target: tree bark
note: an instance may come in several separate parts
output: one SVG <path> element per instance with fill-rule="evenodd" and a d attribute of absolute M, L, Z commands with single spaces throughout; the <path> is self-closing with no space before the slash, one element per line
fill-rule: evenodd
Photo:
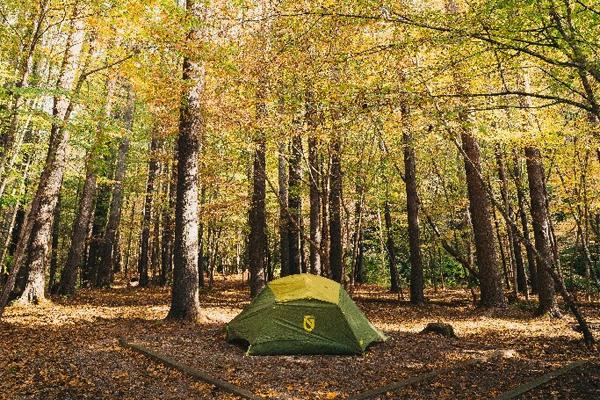
<path fill-rule="evenodd" d="M 94 208 L 94 196 L 96 192 L 96 168 L 95 163 L 98 162 L 92 158 L 93 150 L 89 150 L 86 164 L 87 166 L 85 179 L 79 200 L 79 205 L 73 228 L 71 235 L 71 244 L 65 265 L 60 276 L 60 283 L 58 289 L 58 294 L 65 296 L 74 295 L 77 284 L 77 277 L 83 262 L 86 243 L 87 242 L 91 219 Z"/>
<path fill-rule="evenodd" d="M 253 183 L 252 200 L 249 217 L 250 227 L 250 233 L 248 246 L 248 250 L 250 273 L 250 293 L 253 298 L 262 290 L 265 284 L 266 231 L 266 211 L 265 207 L 266 195 L 266 140 L 264 131 L 259 127 L 256 136 L 256 148 L 254 156 L 253 169 Z M 266 106 L 264 102 L 264 85 L 262 85 L 257 92 L 257 117 L 260 122 L 266 113 Z"/>
<path fill-rule="evenodd" d="M 99 274 L 99 256 L 105 229 L 107 223 L 110 204 L 111 188 L 107 182 L 102 182 L 97 191 L 92 227 L 91 228 L 90 240 L 88 241 L 87 260 L 82 266 L 82 276 L 84 285 L 90 287 L 96 287 Z M 111 166 L 111 160 L 106 159 L 102 161 L 108 166 Z M 108 171 L 107 177 L 110 176 L 110 171 Z M 86 254 L 85 249 L 82 253 Z"/>
<path fill-rule="evenodd" d="M 517 193 L 518 209 L 519 217 L 522 230 L 522 233 L 525 243 L 531 243 L 529 226 L 527 216 L 525 194 L 522 182 L 522 173 L 520 163 L 520 159 L 515 151 L 513 154 L 513 160 L 514 164 L 513 175 L 515 185 Z M 538 284 L 537 271 L 537 263 L 535 255 L 534 248 L 526 245 L 526 251 L 527 263 L 531 285 L 532 293 L 537 293 Z"/>
<path fill-rule="evenodd" d="M 326 156 L 323 161 L 320 168 L 321 176 L 321 191 L 322 195 L 321 202 L 321 244 L 320 248 L 321 258 L 321 274 L 327 277 L 331 277 L 331 269 L 329 257 L 330 249 L 329 215 L 329 197 L 330 167 L 330 157 Z"/>
<path fill-rule="evenodd" d="M 499 271 L 498 260 L 494 243 L 494 234 L 490 214 L 490 201 L 487 196 L 481 172 L 480 153 L 479 146 L 471 131 L 470 113 L 465 109 L 466 104 L 460 104 L 464 108 L 459 110 L 458 118 L 461 125 L 460 133 L 467 185 L 467 191 L 469 202 L 469 208 L 474 236 L 476 260 L 479 270 L 478 276 L 480 285 L 481 297 L 480 305 L 484 307 L 493 307 L 504 306 L 505 302 Z M 465 77 L 456 70 L 453 77 L 457 93 L 465 94 Z M 453 16 L 460 12 L 458 5 L 454 0 L 446 0 L 445 4 L 447 12 Z"/>
<path fill-rule="evenodd" d="M 321 196 L 319 188 L 320 177 L 319 158 L 318 140 L 316 136 L 316 131 L 318 123 L 316 106 L 312 89 L 306 91 L 306 118 L 309 131 L 308 146 L 308 168 L 310 185 L 309 190 L 310 218 L 310 238 L 309 249 L 310 271 L 313 274 L 321 275 L 321 259 L 320 255 L 321 239 L 320 215 L 321 213 Z"/>
<path fill-rule="evenodd" d="M 56 275 L 58 267 L 58 250 L 60 235 L 60 225 L 61 203 L 61 196 L 59 195 L 56 208 L 55 209 L 52 228 L 52 240 L 50 260 L 49 279 L 48 286 L 51 292 L 55 290 L 56 280 Z"/>
<path fill-rule="evenodd" d="M 169 175 L 169 171 L 173 171 L 173 166 L 169 164 L 166 173 L 168 178 L 165 187 L 166 196 L 168 197 L 167 203 L 163 209 L 162 218 L 163 231 L 162 232 L 162 248 L 161 261 L 162 273 L 161 284 L 166 285 L 172 272 L 172 256 L 173 252 L 172 247 L 173 234 L 172 219 L 171 215 L 174 209 L 176 198 L 176 191 L 173 184 L 175 173 Z M 199 259 L 199 263 L 201 263 L 202 259 Z"/>
<path fill-rule="evenodd" d="M 405 174 L 405 181 L 407 201 L 408 233 L 409 238 L 410 260 L 411 267 L 410 276 L 410 300 L 412 304 L 421 305 L 425 303 L 422 257 L 420 245 L 420 226 L 418 214 L 419 212 L 419 203 L 416 178 L 416 158 L 411 136 L 408 132 L 408 128 L 406 126 L 403 135 L 404 158 Z M 403 119 L 406 119 L 408 112 L 407 107 L 403 105 Z"/>
<path fill-rule="evenodd" d="M 389 268 L 390 276 L 390 288 L 391 292 L 396 293 L 400 292 L 399 278 L 397 266 L 396 262 L 395 247 L 393 236 L 392 223 L 391 217 L 390 206 L 387 199 L 384 204 L 384 216 L 386 228 L 387 236 L 386 243 L 386 247 L 388 255 Z"/>
<path fill-rule="evenodd" d="M 475 248 L 476 258 L 479 269 L 479 277 L 481 293 L 481 306 L 486 307 L 496 307 L 504 305 L 504 296 L 500 280 L 497 255 L 495 250 L 493 229 L 490 217 L 490 206 L 483 182 L 480 178 L 481 172 L 479 147 L 474 137 L 464 127 L 461 133 L 462 147 L 465 155 L 464 160 L 469 202 L 469 210 L 471 215 L 473 231 L 475 240 Z"/>
<path fill-rule="evenodd" d="M 279 245 L 281 270 L 280 272 L 281 278 L 290 274 L 289 233 L 289 218 L 287 204 L 288 206 L 288 183 L 287 164 L 285 156 L 286 150 L 285 142 L 281 142 L 279 145 L 278 158 L 278 174 L 279 218 Z"/>
<path fill-rule="evenodd" d="M 302 156 L 302 147 L 301 136 L 296 134 L 292 139 L 291 146 L 291 154 L 289 162 L 289 187 L 288 200 L 289 222 L 288 228 L 289 236 L 289 270 L 290 274 L 297 274 L 301 273 L 301 249 L 300 245 L 301 225 L 301 188 L 302 172 L 301 168 Z"/>
<path fill-rule="evenodd" d="M 125 162 L 129 146 L 129 137 L 124 137 L 121 141 L 118 152 L 117 161 L 114 179 L 115 183 L 113 189 L 108 221 L 106 227 L 100 249 L 99 265 L 97 282 L 97 286 L 106 288 L 110 287 L 112 280 L 112 275 L 115 250 L 118 251 L 116 244 L 117 232 L 121 217 L 123 190 L 123 183 L 125 176 Z M 128 129 L 131 130 L 133 115 L 127 117 Z M 134 114 L 132 109 L 129 113 Z"/>
<path fill-rule="evenodd" d="M 536 250 L 538 254 L 538 286 L 539 302 L 537 313 L 540 315 L 548 313 L 555 316 L 560 316 L 560 312 L 556 303 L 554 283 L 550 271 L 553 266 L 553 254 L 550 242 L 550 235 L 548 221 L 548 211 L 546 207 L 544 176 L 541 154 L 540 150 L 532 146 L 527 146 L 525 150 L 530 197 L 531 211 L 535 245 Z"/>
<path fill-rule="evenodd" d="M 88 149 L 86 160 L 86 175 L 81 195 L 79 201 L 78 212 L 73 224 L 70 246 L 67 260 L 61 274 L 60 283 L 58 289 L 58 293 L 62 295 L 74 295 L 79 271 L 82 266 L 84 259 L 85 250 L 88 238 L 89 227 L 94 207 L 94 197 L 96 193 L 97 186 L 98 156 L 99 147 L 103 145 L 102 135 L 103 123 L 99 123 L 92 148 Z M 114 87 L 114 79 L 109 79 L 106 84 L 107 92 L 106 101 L 104 107 L 104 116 L 109 117 L 112 107 L 112 98 Z M 93 283 L 95 279 L 88 276 L 87 281 Z"/>
<path fill-rule="evenodd" d="M 182 100 L 180 109 L 179 132 L 177 146 L 177 189 L 175 209 L 175 239 L 173 253 L 173 283 L 171 305 L 167 318 L 173 319 L 196 320 L 200 317 L 198 263 L 198 161 L 200 149 L 200 136 L 205 127 L 201 109 L 202 105 L 202 97 L 205 87 L 205 67 L 187 57 L 183 61 L 183 80 L 186 88 Z M 194 0 L 188 0 L 186 5 L 187 13 L 199 15 L 202 7 L 201 3 Z M 192 29 L 187 37 L 189 41 L 198 40 L 199 31 Z"/>
<path fill-rule="evenodd" d="M 206 266 L 204 261 L 205 257 L 204 246 L 204 224 L 203 220 L 199 220 L 199 236 L 198 257 L 199 283 L 199 287 L 205 287 L 205 276 Z M 202 183 L 200 191 L 200 206 L 202 210 L 206 201 L 206 186 Z"/>
<path fill-rule="evenodd" d="M 343 279 L 344 275 L 342 240 L 341 205 L 342 189 L 341 152 L 341 146 L 339 134 L 336 131 L 332 140 L 331 147 L 330 187 L 329 200 L 329 209 L 330 219 L 329 223 L 330 243 L 329 259 L 332 277 L 333 280 L 341 283 Z"/>
<path fill-rule="evenodd" d="M 139 286 L 144 287 L 149 284 L 149 273 L 148 269 L 150 264 L 150 232 L 153 216 L 153 205 L 156 177 L 159 169 L 158 156 L 158 152 L 160 147 L 158 138 L 154 137 L 151 140 L 148 165 L 148 173 L 143 217 L 142 222 L 142 230 L 140 246 L 140 255 L 138 261 Z"/>
<path fill-rule="evenodd" d="M 61 95 L 56 95 L 53 100 L 53 122 L 51 127 L 48 151 L 45 163 L 31 208 L 24 226 L 24 231 L 15 254 L 14 267 L 18 270 L 22 254 L 27 253 L 25 262 L 28 270 L 26 286 L 18 302 L 24 304 L 34 304 L 45 300 L 45 265 L 48 252 L 48 246 L 54 212 L 57 203 L 65 167 L 68 145 L 69 133 L 65 126 L 74 108 L 74 104 L 72 100 Z M 82 49 L 84 34 L 82 22 L 75 24 L 69 36 L 61 67 L 57 88 L 61 91 L 71 91 L 77 95 L 86 76 L 81 73 L 76 82 L 77 62 Z M 0 302 L 0 316 L 8 297 L 8 293 L 4 293 Z M 4 289 L 12 291 L 11 278 Z M 83 71 L 87 65 L 87 60 L 81 69 Z M 78 15 L 76 9 L 73 15 Z"/>
<path fill-rule="evenodd" d="M 511 224 L 507 228 L 508 237 L 511 248 L 511 255 L 514 262 L 516 277 L 517 291 L 526 295 L 528 290 L 527 285 L 527 277 L 525 273 L 524 265 L 521 251 L 521 247 L 518 240 L 516 229 L 516 225 Z M 504 153 L 501 147 L 497 144 L 496 151 L 496 157 L 498 169 L 498 176 L 500 180 L 500 187 L 503 204 L 509 218 L 513 221 L 515 221 L 515 214 L 508 195 L 508 180 L 506 175 L 506 171 L 504 159 Z"/>

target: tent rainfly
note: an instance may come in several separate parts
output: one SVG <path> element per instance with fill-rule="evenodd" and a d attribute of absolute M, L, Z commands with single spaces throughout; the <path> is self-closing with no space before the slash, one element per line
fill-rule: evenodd
<path fill-rule="evenodd" d="M 236 317 L 226 327 L 227 338 L 229 342 L 243 341 L 249 344 L 247 355 L 310 354 L 360 354 L 372 343 L 385 341 L 386 337 L 371 324 L 339 283 L 322 277 L 310 274 L 296 274 L 269 282 L 263 291 Z"/>

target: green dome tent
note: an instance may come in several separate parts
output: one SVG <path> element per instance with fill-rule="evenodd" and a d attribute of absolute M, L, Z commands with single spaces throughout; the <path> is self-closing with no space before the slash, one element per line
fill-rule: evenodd
<path fill-rule="evenodd" d="M 263 291 L 237 316 L 227 326 L 227 341 L 244 341 L 249 343 L 247 355 L 306 354 L 361 354 L 371 343 L 383 341 L 387 338 L 370 323 L 339 283 L 319 276 L 308 274 L 297 274 L 269 282 Z"/>

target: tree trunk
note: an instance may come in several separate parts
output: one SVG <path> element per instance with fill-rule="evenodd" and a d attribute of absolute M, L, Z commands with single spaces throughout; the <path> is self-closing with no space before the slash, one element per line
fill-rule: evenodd
<path fill-rule="evenodd" d="M 331 271 L 332 279 L 341 283 L 343 279 L 344 275 L 342 240 L 341 205 L 342 189 L 341 152 L 341 146 L 339 134 L 335 133 L 331 145 L 330 189 L 329 198 L 329 209 L 330 219 L 329 223 L 330 243 L 329 259 Z"/>
<path fill-rule="evenodd" d="M 15 254 L 14 268 L 18 270 L 22 255 L 26 253 L 27 257 L 25 261 L 28 270 L 26 286 L 19 300 L 22 304 L 32 304 L 45 300 L 45 265 L 48 252 L 48 246 L 54 212 L 57 203 L 65 167 L 69 136 L 69 132 L 66 128 L 66 123 L 69 119 L 75 105 L 69 98 L 58 95 L 53 99 L 53 122 L 51 127 L 48 151 L 45 163 L 31 208 L 24 226 L 24 230 Z M 57 85 L 57 89 L 78 94 L 86 75 L 81 74 L 74 86 L 78 60 L 84 39 L 83 21 L 75 24 L 69 37 L 61 66 L 60 78 Z M 4 293 L 0 302 L 0 316 L 8 297 L 8 293 Z M 9 279 L 4 291 L 11 290 L 15 280 Z M 84 61 L 81 71 L 85 70 L 88 61 Z"/>
<path fill-rule="evenodd" d="M 150 264 L 150 233 L 153 217 L 153 205 L 156 175 L 159 169 L 158 156 L 158 152 L 160 147 L 158 138 L 153 137 L 151 141 L 148 165 L 148 174 L 142 224 L 142 230 L 140 246 L 140 255 L 138 261 L 138 265 L 139 283 L 142 288 L 149 284 L 149 273 L 148 269 Z"/>
<path fill-rule="evenodd" d="M 550 271 L 553 266 L 553 254 L 550 242 L 550 235 L 548 221 L 549 216 L 546 206 L 544 176 L 541 153 L 538 149 L 532 146 L 527 146 L 525 150 L 530 197 L 531 211 L 535 245 L 538 255 L 538 282 L 539 305 L 537 311 L 540 315 L 548 313 L 555 316 L 560 316 L 560 312 L 557 305 L 555 297 L 555 289 L 553 280 Z"/>
<path fill-rule="evenodd" d="M 422 259 L 420 244 L 419 205 L 416 177 L 416 160 L 412 138 L 406 126 L 403 135 L 404 158 L 405 174 L 405 179 L 407 202 L 408 231 L 409 241 L 411 272 L 410 273 L 410 300 L 412 304 L 421 305 L 425 303 L 423 270 Z M 405 106 L 403 106 L 403 118 L 406 119 L 407 111 Z"/>
<path fill-rule="evenodd" d="M 205 272 L 206 270 L 204 260 L 205 257 L 204 252 L 204 236 L 203 238 L 204 230 L 204 222 L 201 220 L 199 223 L 199 235 L 198 257 L 199 283 L 199 287 L 205 287 Z M 203 183 L 201 187 L 200 202 L 200 206 L 202 210 L 206 201 L 206 187 Z"/>
<path fill-rule="evenodd" d="M 496 307 L 504 305 L 504 296 L 500 280 L 497 255 L 495 250 L 493 229 L 490 217 L 490 206 L 484 186 L 484 182 L 480 178 L 481 172 L 479 147 L 474 137 L 464 127 L 461 135 L 467 185 L 470 211 L 475 242 L 475 250 L 477 262 L 479 269 L 479 277 L 481 293 L 481 306 L 486 307 Z"/>
<path fill-rule="evenodd" d="M 513 152 L 513 159 L 514 165 L 513 174 L 517 195 L 519 217 L 522 229 L 522 233 L 525 243 L 531 243 L 529 227 L 527 216 L 525 194 L 522 182 L 522 173 L 520 164 L 520 160 L 516 152 Z M 528 270 L 531 283 L 532 293 L 537 293 L 538 284 L 537 271 L 537 263 L 534 248 L 526 245 L 526 251 Z"/>
<path fill-rule="evenodd" d="M 508 237 L 511 248 L 511 253 L 515 268 L 517 291 L 527 295 L 527 278 L 524 267 L 520 244 L 519 243 L 516 230 L 516 225 L 509 225 L 507 228 Z M 504 158 L 504 153 L 501 147 L 497 144 L 496 151 L 496 157 L 498 168 L 498 174 L 500 181 L 500 186 L 503 205 L 509 218 L 513 221 L 515 221 L 515 214 L 508 195 L 508 180 L 506 176 L 506 172 Z"/>
<path fill-rule="evenodd" d="M 284 141 L 279 144 L 278 159 L 278 172 L 279 220 L 279 239 L 280 261 L 281 267 L 280 276 L 283 277 L 290 274 L 289 233 L 289 218 L 287 204 L 288 206 L 288 178 L 285 154 L 286 145 Z"/>
<path fill-rule="evenodd" d="M 128 222 L 129 229 L 128 230 L 127 247 L 125 253 L 125 260 L 124 273 L 126 278 L 129 279 L 129 264 L 131 256 L 133 239 L 133 234 L 135 218 L 137 207 L 137 203 L 134 199 L 129 201 L 131 204 L 131 211 L 130 216 Z M 132 195 L 129 196 L 133 197 Z"/>
<path fill-rule="evenodd" d="M 78 213 L 74 221 L 68 257 L 62 272 L 59 286 L 58 293 L 62 295 L 70 295 L 74 294 L 79 270 L 82 266 L 88 237 L 89 227 L 94 207 L 94 197 L 96 194 L 97 184 L 98 158 L 99 147 L 103 145 L 102 134 L 102 130 L 103 124 L 99 122 L 98 127 L 92 148 L 88 150 L 86 161 L 86 175 L 82 192 L 79 200 Z M 114 80 L 110 79 L 106 83 L 107 93 L 107 99 L 104 106 L 104 116 L 109 118 L 112 107 L 112 98 L 114 87 Z M 86 281 L 90 282 L 95 282 L 95 274 L 86 277 Z M 97 210 L 102 209 L 102 204 L 96 206 Z M 91 262 L 93 270 L 95 264 L 95 260 Z M 101 196 L 97 202 L 101 203 Z"/>
<path fill-rule="evenodd" d="M 51 292 L 55 290 L 56 280 L 56 274 L 58 267 L 58 250 L 60 234 L 60 225 L 61 203 L 61 197 L 59 194 L 57 205 L 54 214 L 52 230 L 52 240 L 50 261 L 49 280 L 48 286 Z"/>
<path fill-rule="evenodd" d="M 320 169 L 321 175 L 321 191 L 322 195 L 321 202 L 321 244 L 320 248 L 321 258 L 321 272 L 323 276 L 331 277 L 331 269 L 329 257 L 330 249 L 329 215 L 329 202 L 330 162 L 330 157 L 328 156 L 323 158 L 324 159 Z"/>
<path fill-rule="evenodd" d="M 260 128 L 257 133 L 256 146 L 253 167 L 253 184 L 252 201 L 249 218 L 250 226 L 250 233 L 248 246 L 248 250 L 250 274 L 250 292 L 252 297 L 255 297 L 263 288 L 265 284 L 265 265 L 266 243 L 266 213 L 265 206 L 266 194 L 265 190 L 266 186 L 266 139 L 263 131 Z M 260 92 L 258 96 L 257 113 L 260 119 L 266 113 L 264 101 Z"/>
<path fill-rule="evenodd" d="M 183 59 L 183 79 L 186 89 L 182 100 L 180 109 L 179 132 L 177 146 L 177 189 L 175 211 L 175 239 L 173 253 L 173 285 L 170 311 L 167 317 L 171 319 L 197 320 L 200 316 L 198 262 L 198 161 L 200 149 L 200 136 L 205 128 L 202 112 L 202 97 L 205 86 L 205 70 L 203 65 L 194 62 L 187 58 Z M 194 0 L 188 0 L 186 5 L 187 13 L 199 15 L 202 4 Z M 188 36 L 188 40 L 199 40 L 197 30 L 191 30 Z"/>
<path fill-rule="evenodd" d="M 118 230 L 121 217 L 123 186 L 123 182 L 125 175 L 125 161 L 129 146 L 129 137 L 124 137 L 121 141 L 118 152 L 116 168 L 114 179 L 115 183 L 112 192 L 112 197 L 108 220 L 100 248 L 99 267 L 98 271 L 97 286 L 106 288 L 110 287 L 112 279 L 112 275 L 115 250 L 118 251 L 116 247 L 117 230 Z M 128 119 L 128 129 L 131 130 L 133 115 L 127 117 Z M 133 114 L 131 109 L 130 113 Z"/>
<path fill-rule="evenodd" d="M 165 189 L 167 199 L 167 204 L 163 207 L 162 220 L 163 229 L 162 234 L 162 248 L 161 261 L 162 273 L 161 284 L 166 285 L 172 272 L 172 250 L 173 230 L 172 223 L 173 223 L 171 215 L 174 209 L 176 195 L 176 191 L 173 184 L 176 173 L 168 173 L 173 170 L 173 165 L 169 164 L 167 167 L 166 176 L 168 177 Z M 199 258 L 199 263 L 203 262 Z"/>
<path fill-rule="evenodd" d="M 504 243 L 501 231 L 500 226 L 495 209 L 492 209 L 492 213 L 493 217 L 496 236 L 498 244 L 498 248 L 500 252 L 500 257 L 502 264 L 502 269 L 505 281 L 505 285 L 507 290 L 511 290 L 511 287 L 515 290 L 514 294 L 516 297 L 516 286 L 511 286 L 510 281 L 510 276 L 508 268 L 510 265 L 510 261 L 507 265 L 507 259 L 505 251 Z"/>
<path fill-rule="evenodd" d="M 353 248 L 352 259 L 353 272 L 352 277 L 353 283 L 364 284 L 366 280 L 364 268 L 363 224 L 363 213 L 364 191 L 364 184 L 359 181 L 356 190 L 358 198 L 355 203 Z M 363 177 L 357 177 L 358 181 Z"/>
<path fill-rule="evenodd" d="M 302 173 L 301 169 L 302 155 L 302 146 L 301 137 L 297 134 L 292 138 L 291 147 L 291 154 L 289 162 L 289 187 L 288 200 L 289 222 L 288 228 L 289 236 L 289 256 L 290 274 L 297 274 L 301 273 L 301 254 L 300 250 L 301 220 L 301 187 Z"/>
<path fill-rule="evenodd" d="M 110 186 L 108 182 L 104 182 L 97 188 L 96 202 L 95 206 L 92 226 L 87 254 L 87 261 L 82 267 L 83 272 L 82 275 L 84 285 L 90 287 L 95 287 L 97 283 L 99 267 L 99 257 L 105 228 L 107 223 L 110 204 L 111 190 Z M 107 165 L 111 165 L 110 160 L 103 160 Z"/>
<path fill-rule="evenodd" d="M 310 218 L 310 238 L 309 249 L 310 271 L 313 274 L 321 275 L 321 256 L 320 258 L 321 236 L 320 218 L 321 210 L 321 196 L 319 188 L 320 177 L 318 140 L 316 136 L 317 123 L 317 112 L 313 92 L 310 88 L 306 93 L 306 118 L 308 127 L 310 131 L 308 141 L 308 168 L 310 185 L 309 190 Z"/>
<path fill-rule="evenodd" d="M 387 234 L 386 245 L 388 256 L 390 276 L 390 281 L 391 285 L 390 288 L 391 292 L 396 293 L 400 292 L 399 278 L 397 266 L 396 262 L 395 247 L 393 236 L 391 215 L 389 203 L 386 199 L 384 206 L 384 216 Z"/>

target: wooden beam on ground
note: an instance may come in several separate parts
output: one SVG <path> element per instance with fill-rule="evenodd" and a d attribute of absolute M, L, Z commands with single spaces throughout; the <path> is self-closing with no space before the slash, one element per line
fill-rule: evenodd
<path fill-rule="evenodd" d="M 395 382 L 387 385 L 369 390 L 358 394 L 354 396 L 350 396 L 347 400 L 365 400 L 389 392 L 394 392 L 411 385 L 429 380 L 440 374 L 451 371 L 459 367 L 464 367 L 479 363 L 486 360 L 480 359 L 475 359 L 460 363 L 452 367 L 444 368 L 432 371 L 419 375 L 413 376 L 404 380 Z"/>
<path fill-rule="evenodd" d="M 541 376 L 534 380 L 517 387 L 496 397 L 495 400 L 510 400 L 515 398 L 523 394 L 556 378 L 569 372 L 586 364 L 588 361 L 576 361 L 565 366 L 561 368 L 550 372 L 546 374 Z"/>
<path fill-rule="evenodd" d="M 125 338 L 121 337 L 119 340 L 120 345 L 135 351 L 144 355 L 169 367 L 176 369 L 184 373 L 192 376 L 202 381 L 217 387 L 222 390 L 236 395 L 242 398 L 252 400 L 260 400 L 262 398 L 255 395 L 249 391 L 225 381 L 212 377 L 204 372 L 192 368 L 180 363 L 169 357 L 155 352 L 140 345 L 128 342 Z"/>

